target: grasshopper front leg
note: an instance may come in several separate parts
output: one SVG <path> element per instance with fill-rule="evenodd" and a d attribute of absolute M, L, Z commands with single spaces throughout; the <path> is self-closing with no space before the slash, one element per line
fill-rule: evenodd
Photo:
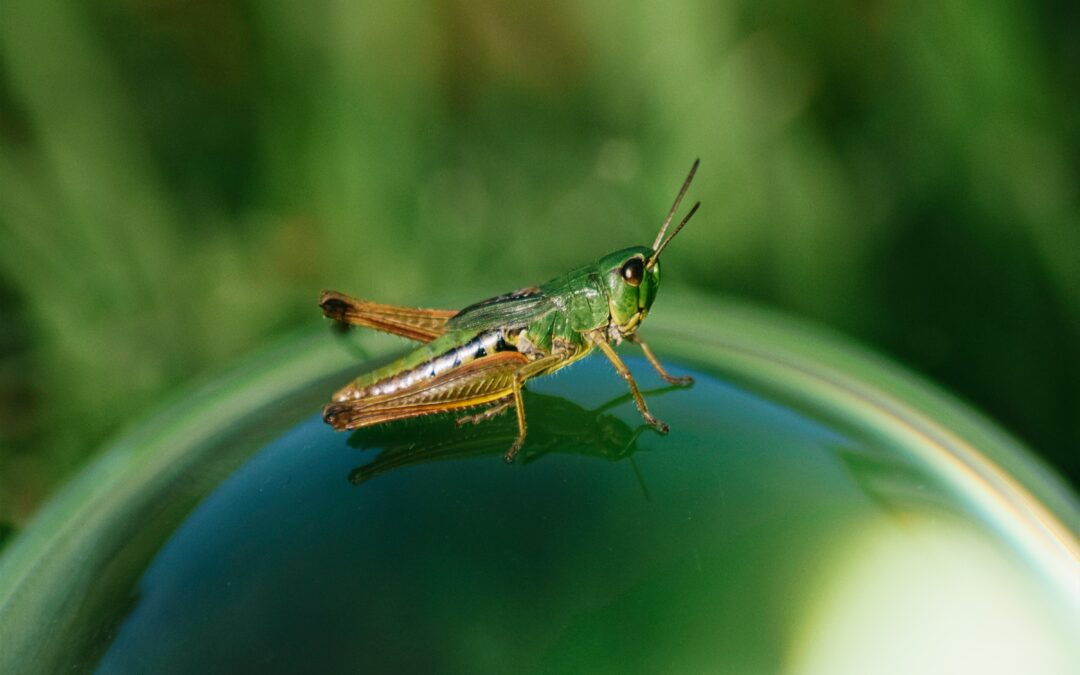
<path fill-rule="evenodd" d="M 611 345 L 607 341 L 602 334 L 594 333 L 591 338 L 612 364 L 621 377 L 626 381 L 636 404 L 646 423 L 653 427 L 662 434 L 668 433 L 669 429 L 668 425 L 651 414 L 630 371 Z"/>
<path fill-rule="evenodd" d="M 688 386 L 694 383 L 693 377 L 688 376 L 672 376 L 665 370 L 650 348 L 647 343 L 635 333 L 627 336 L 627 340 L 641 347 L 643 353 L 662 379 L 671 384 L 679 386 Z"/>

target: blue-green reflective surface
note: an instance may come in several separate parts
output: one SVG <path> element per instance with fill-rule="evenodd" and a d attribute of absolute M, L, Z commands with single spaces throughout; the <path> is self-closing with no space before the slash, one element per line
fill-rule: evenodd
<path fill-rule="evenodd" d="M 691 372 L 698 380 L 691 389 L 665 388 L 643 359 L 629 358 L 655 413 L 672 426 L 666 438 L 644 427 L 620 380 L 600 358 L 588 359 L 559 376 L 535 382 L 526 402 L 531 431 L 520 462 L 508 466 L 500 458 L 515 435 L 512 415 L 460 430 L 447 418 L 404 422 L 342 435 L 323 424 L 317 413 L 344 360 L 319 356 L 308 377 L 276 388 L 239 382 L 233 390 L 196 392 L 189 400 L 203 401 L 145 437 L 113 451 L 80 485 L 87 493 L 49 515 L 3 563 L 12 575 L 0 579 L 0 663 L 23 670 L 125 672 L 788 672 L 1076 672 L 1078 620 L 1074 534 L 1031 490 L 1070 505 L 1052 486 L 1021 481 L 967 441 L 976 436 L 935 424 L 959 414 L 943 403 L 938 418 L 920 413 L 919 402 L 850 380 L 851 366 L 813 370 L 812 363 L 756 337 L 742 346 L 703 343 L 672 333 L 655 341 L 677 373 Z M 738 360 L 759 352 L 778 356 L 766 364 L 741 366 Z"/>
<path fill-rule="evenodd" d="M 724 655 L 762 651 L 785 631 L 785 599 L 802 594 L 798 585 L 806 567 L 821 564 L 831 534 L 853 514 L 865 511 L 867 498 L 836 453 L 856 443 L 834 429 L 700 373 L 695 390 L 670 392 L 653 403 L 675 429 L 666 439 L 648 431 L 632 440 L 639 417 L 630 402 L 609 413 L 612 444 L 575 437 L 560 399 L 529 398 L 531 433 L 525 465 L 507 466 L 500 460 L 515 431 L 510 417 L 459 434 L 450 421 L 402 424 L 349 435 L 334 433 L 314 414 L 267 445 L 212 492 L 167 540 L 135 587 L 136 601 L 102 659 L 102 668 L 194 671 L 209 659 L 227 671 L 256 663 L 290 669 L 360 666 L 382 672 L 474 672 L 478 664 L 496 671 L 605 663 L 621 673 L 646 659 L 668 664 L 691 655 L 698 668 L 726 660 Z M 589 360 L 556 382 L 569 393 L 590 390 L 601 400 L 622 384 L 601 360 Z M 404 452 L 421 461 L 426 451 L 444 457 L 460 435 L 464 456 L 386 470 L 355 486 L 348 479 L 357 465 L 373 467 Z M 760 564 L 774 568 L 774 584 L 767 587 L 752 583 Z M 402 446 L 404 433 L 422 448 Z M 728 429 L 720 440 L 713 429 Z"/>

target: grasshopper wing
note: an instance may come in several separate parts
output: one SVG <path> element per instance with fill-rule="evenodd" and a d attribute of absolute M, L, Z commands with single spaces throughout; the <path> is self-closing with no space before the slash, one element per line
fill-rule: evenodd
<path fill-rule="evenodd" d="M 524 289 L 478 302 L 463 309 L 447 322 L 446 330 L 480 331 L 498 328 L 511 328 L 526 325 L 550 312 L 555 310 L 555 306 L 551 299 L 538 288 L 533 287 Z"/>
<path fill-rule="evenodd" d="M 458 313 L 452 310 L 419 309 L 376 303 L 357 299 L 335 291 L 323 291 L 319 303 L 326 317 L 348 324 L 367 327 L 426 343 L 445 333 L 447 321 Z"/>
<path fill-rule="evenodd" d="M 529 361 L 523 354 L 508 351 L 495 353 L 468 363 L 411 387 L 397 392 L 329 404 L 323 410 L 324 420 L 338 430 L 355 429 L 389 421 L 457 410 L 493 402 L 512 395 L 514 373 Z"/>

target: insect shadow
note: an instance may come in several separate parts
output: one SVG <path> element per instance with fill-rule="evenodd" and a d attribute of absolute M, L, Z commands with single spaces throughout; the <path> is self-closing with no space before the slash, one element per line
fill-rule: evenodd
<path fill-rule="evenodd" d="M 445 417 L 428 422 L 404 421 L 380 427 L 366 427 L 353 432 L 347 442 L 349 446 L 362 450 L 375 447 L 383 448 L 372 461 L 353 469 L 348 476 L 349 483 L 360 485 L 378 476 L 397 469 L 432 462 L 475 458 L 484 456 L 501 457 L 505 451 L 507 439 L 513 440 L 518 432 L 513 413 L 475 425 L 456 427 L 452 418 Z M 637 440 L 644 431 L 653 427 L 643 423 L 634 428 L 608 411 L 632 400 L 631 394 L 621 395 L 594 409 L 587 409 L 562 397 L 526 391 L 530 407 L 538 412 L 530 419 L 529 440 L 521 451 L 521 463 L 528 464 L 552 453 L 576 454 L 614 461 L 628 459 L 648 499 L 648 494 L 632 455 L 637 451 Z M 644 392 L 652 395 L 660 395 L 684 387 L 668 386 Z"/>

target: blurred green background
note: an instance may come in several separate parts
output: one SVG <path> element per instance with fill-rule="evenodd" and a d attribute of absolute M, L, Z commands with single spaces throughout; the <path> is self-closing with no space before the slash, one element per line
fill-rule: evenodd
<path fill-rule="evenodd" d="M 614 248 L 650 242 L 693 157 L 703 160 L 691 197 L 704 201 L 702 212 L 665 255 L 665 294 L 684 284 L 766 303 L 853 335 L 971 401 L 1027 442 L 1075 483 L 1080 477 L 1080 100 L 1080 9 L 1065 2 L 778 2 L 556 1 L 518 5 L 485 0 L 426 0 L 409 2 L 154 0 L 4 0 L 0 5 L 0 520 L 19 524 L 108 437 L 164 400 L 170 392 L 284 332 L 322 323 L 315 301 L 321 288 L 335 288 L 388 303 L 456 305 L 546 279 Z"/>

